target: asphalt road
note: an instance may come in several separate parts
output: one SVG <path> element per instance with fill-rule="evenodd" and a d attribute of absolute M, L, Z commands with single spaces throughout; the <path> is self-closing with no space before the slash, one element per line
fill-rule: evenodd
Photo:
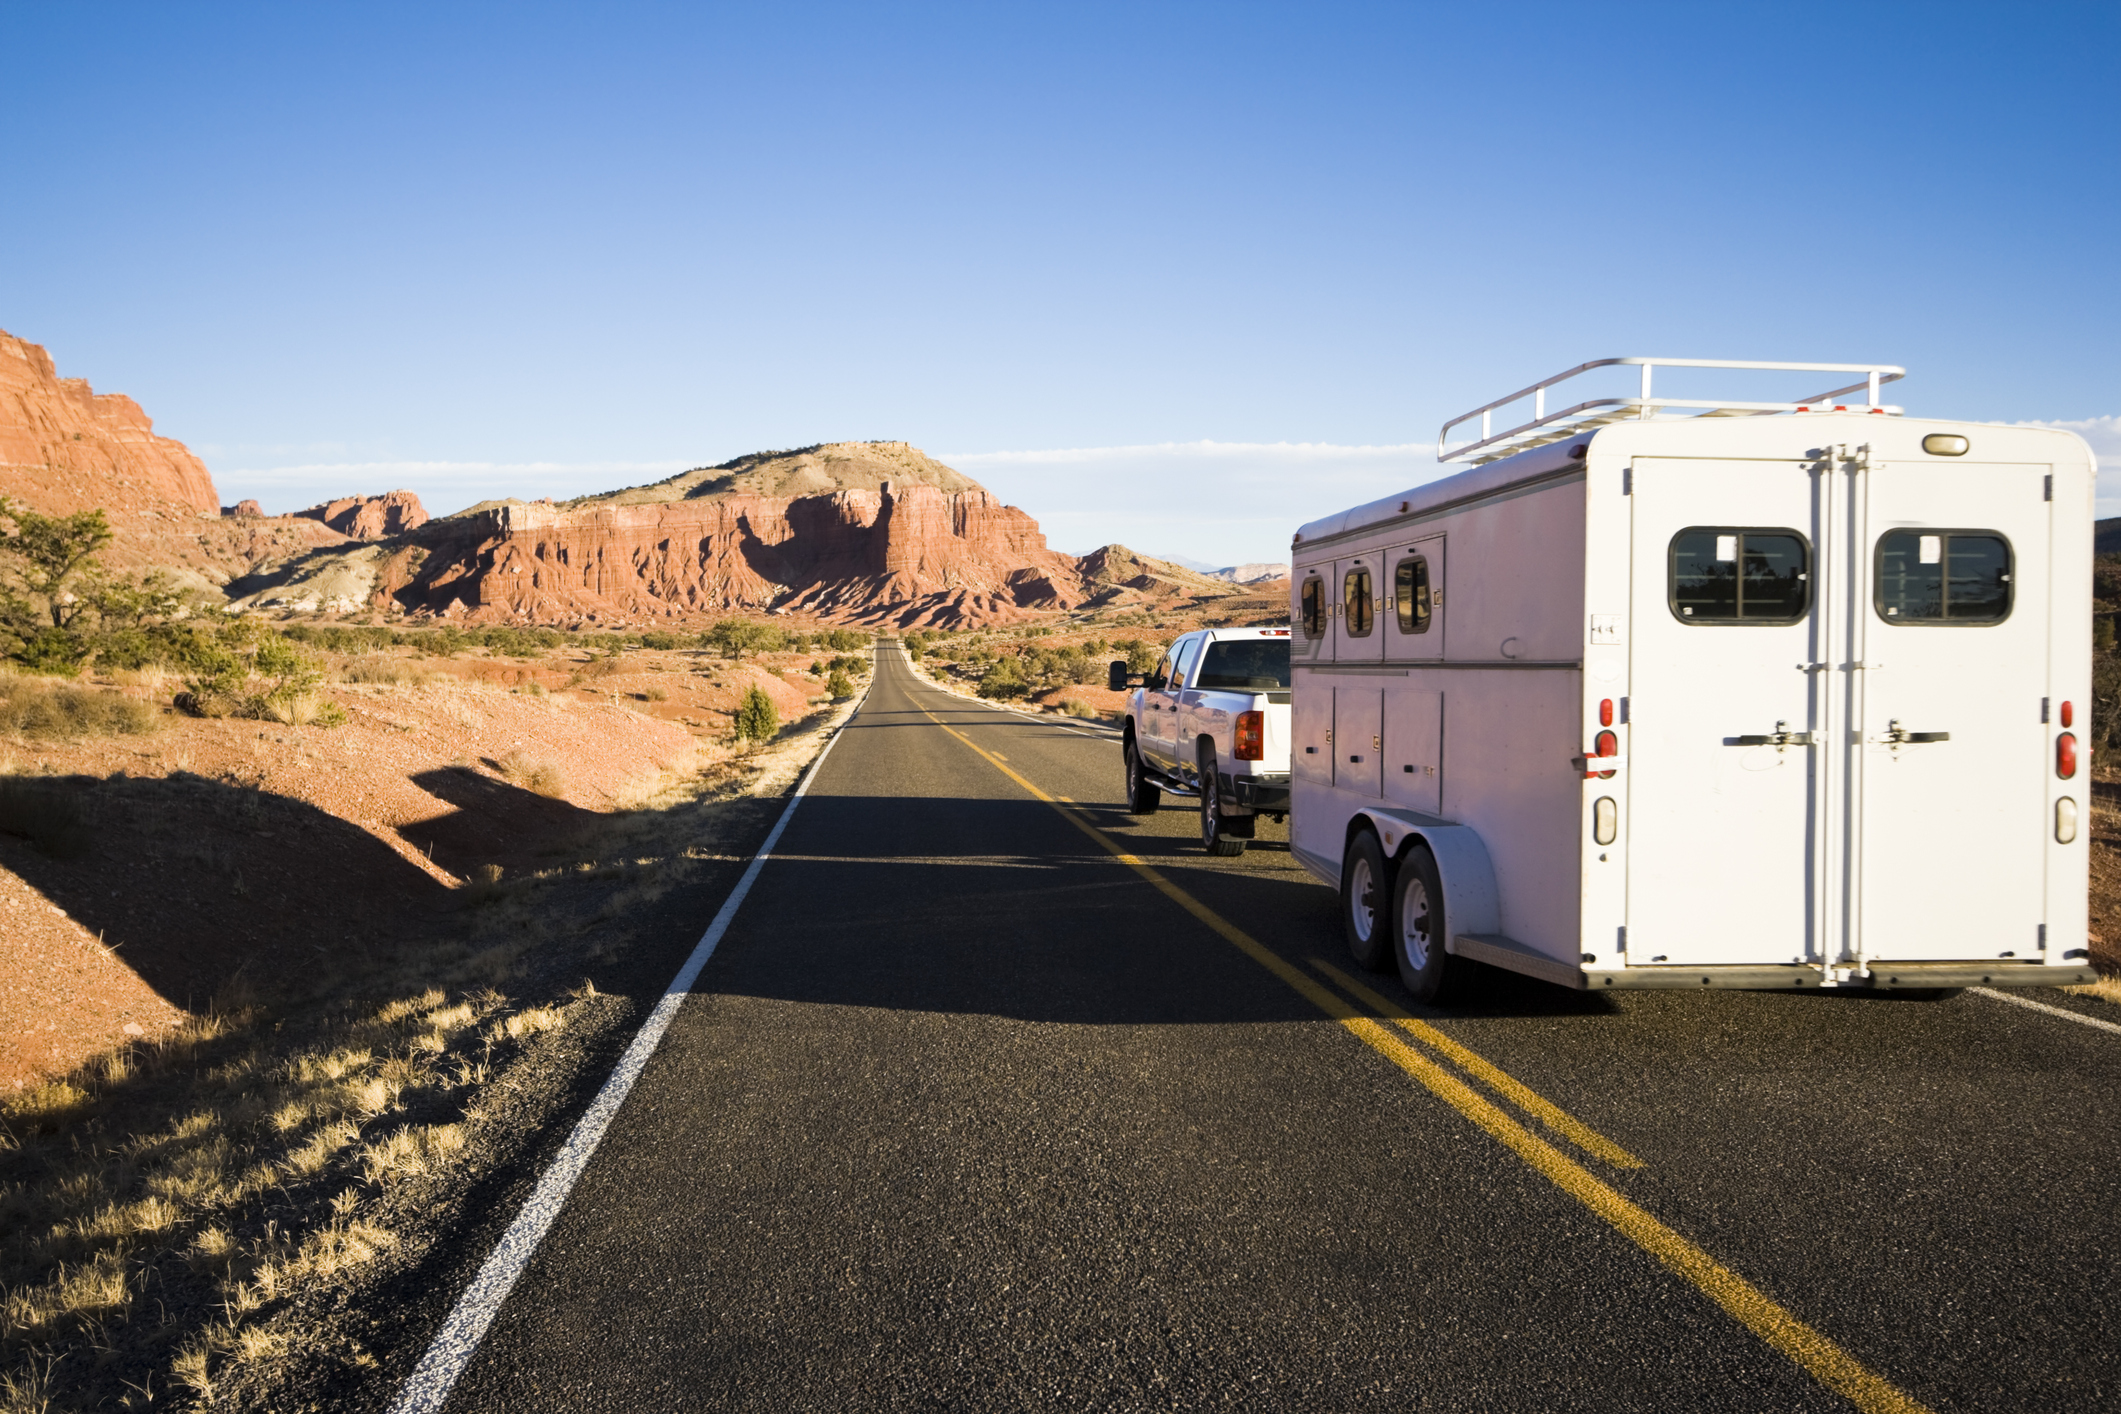
<path fill-rule="evenodd" d="M 1508 1080 L 1466 1083 L 1590 1185 L 1483 1125 L 1369 1035 L 1406 1036 L 1308 960 L 1348 969 L 1329 894 L 1295 865 L 1276 826 L 1235 861 L 1204 858 L 1187 802 L 1140 820 L 1121 809 L 1119 755 L 1111 736 L 986 708 L 927 687 L 885 648 L 874 687 L 449 1401 L 450 1410 L 957 1409 L 1673 1410 L 2090 1409 L 2121 1405 L 2116 1278 L 2121 1037 L 1969 994 L 1949 1001 L 1721 992 L 1582 996 L 1493 972 L 1456 1008 L 1423 1013 L 1460 1082 L 1486 1061 L 1610 1143 L 1602 1159 L 1507 1101 Z M 1747 1286 L 1747 1301 L 1641 1236 L 1642 1222 Z M 1821 1381 L 1822 1358 L 1873 1382 Z M 1094 831 L 1159 875 L 1164 887 L 1114 855 Z M 1395 981 L 1362 977 L 1389 1002 L 1407 1004 Z M 1229 940 L 1235 930 L 1255 940 L 1280 970 Z"/>

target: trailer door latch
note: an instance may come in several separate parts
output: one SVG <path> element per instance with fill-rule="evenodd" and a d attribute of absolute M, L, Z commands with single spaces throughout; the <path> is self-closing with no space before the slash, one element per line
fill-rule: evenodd
<path fill-rule="evenodd" d="M 1742 735 L 1727 739 L 1727 744 L 1742 746 L 1757 746 L 1772 745 L 1780 751 L 1792 745 L 1812 745 L 1812 734 L 1807 731 L 1790 732 L 1786 720 L 1777 720 L 1775 731 L 1768 734 Z"/>

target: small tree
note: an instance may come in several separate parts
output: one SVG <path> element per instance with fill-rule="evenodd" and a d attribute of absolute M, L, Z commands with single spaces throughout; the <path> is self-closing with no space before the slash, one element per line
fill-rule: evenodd
<path fill-rule="evenodd" d="M 64 517 L 45 516 L 0 495 L 0 520 L 9 524 L 0 534 L 0 548 L 6 554 L 8 589 L 15 595 L 28 597 L 54 628 L 69 628 L 78 615 L 93 605 L 94 594 L 73 592 L 78 588 L 86 590 L 96 577 L 95 556 L 112 541 L 114 534 L 102 509 L 78 512 Z"/>
<path fill-rule="evenodd" d="M 755 684 L 748 688 L 735 713 L 734 728 L 738 739 L 764 742 L 775 735 L 779 725 L 777 712 L 771 699 L 760 687 Z"/>
<path fill-rule="evenodd" d="M 1018 698 L 1028 695 L 1030 685 L 1015 657 L 1003 657 L 998 659 L 982 674 L 977 690 L 981 698 L 998 699 Z"/>
<path fill-rule="evenodd" d="M 853 682 L 843 670 L 835 668 L 828 679 L 826 686 L 828 691 L 835 700 L 843 700 L 852 696 L 854 691 Z"/>

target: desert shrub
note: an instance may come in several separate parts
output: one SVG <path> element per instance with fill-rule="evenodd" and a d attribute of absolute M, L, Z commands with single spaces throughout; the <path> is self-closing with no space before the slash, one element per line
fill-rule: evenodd
<path fill-rule="evenodd" d="M 702 647 L 719 651 L 724 658 L 737 659 L 751 653 L 781 651 L 789 644 L 788 634 L 780 626 L 739 619 L 727 619 L 716 622 L 701 638 Z"/>
<path fill-rule="evenodd" d="M 9 683 L 0 679 L 0 732 L 31 738 L 58 738 L 141 733 L 153 730 L 159 722 L 153 707 L 141 700 L 94 689 L 19 680 Z"/>
<path fill-rule="evenodd" d="M 552 798 L 561 798 L 565 792 L 564 776 L 559 766 L 551 761 L 534 759 L 520 751 L 511 751 L 496 763 L 505 779 L 533 793 Z"/>
<path fill-rule="evenodd" d="M 814 676 L 822 676 L 825 671 L 823 663 L 818 660 L 813 660 L 807 670 L 808 674 Z"/>
<path fill-rule="evenodd" d="M 1128 639 L 1116 642 L 1111 646 L 1115 651 L 1123 653 L 1130 673 L 1146 673 L 1153 668 L 1161 655 L 1161 650 L 1157 645 L 1138 639 Z"/>
<path fill-rule="evenodd" d="M 1072 718 L 1091 720 L 1098 718 L 1100 714 L 1096 708 L 1078 699 L 1063 700 L 1061 707 L 1062 714 Z"/>
<path fill-rule="evenodd" d="M 1029 693 L 1030 685 L 1017 659 L 1013 657 L 1001 657 L 990 664 L 981 675 L 977 688 L 978 696 L 991 699 L 1008 699 L 1025 697 Z"/>
<path fill-rule="evenodd" d="M 826 684 L 827 690 L 835 700 L 843 700 L 852 696 L 854 691 L 853 682 L 845 672 L 835 668 L 830 675 Z"/>
<path fill-rule="evenodd" d="M 836 656 L 824 666 L 828 673 L 848 674 L 857 676 L 865 673 L 869 665 L 868 660 L 856 656 Z"/>
<path fill-rule="evenodd" d="M 94 638 L 92 646 L 98 671 L 136 671 L 154 666 L 182 671 L 194 667 L 215 642 L 212 631 L 192 623 L 163 623 L 110 629 Z"/>
<path fill-rule="evenodd" d="M 777 711 L 771 699 L 761 688 L 754 684 L 748 688 L 735 713 L 734 729 L 738 739 L 762 742 L 771 739 L 780 728 Z"/>
<path fill-rule="evenodd" d="M 681 641 L 678 635 L 664 631 L 643 632 L 639 637 L 641 646 L 647 649 L 659 651 L 675 650 L 681 646 Z"/>
<path fill-rule="evenodd" d="M 12 657 L 24 668 L 33 673 L 61 676 L 72 676 L 78 674 L 92 650 L 89 636 L 72 628 L 44 627 L 19 639 Z"/>
<path fill-rule="evenodd" d="M 642 695 L 645 700 L 651 702 L 663 702 L 668 700 L 669 696 L 668 690 L 659 685 L 652 685 L 645 689 Z"/>
<path fill-rule="evenodd" d="M 213 643 L 200 650 L 175 705 L 191 715 L 209 717 L 231 716 L 280 721 L 292 725 L 338 725 L 346 719 L 344 711 L 318 695 L 323 681 L 322 663 L 295 641 L 250 620 L 238 620 L 223 628 Z"/>
<path fill-rule="evenodd" d="M 868 648 L 871 643 L 871 635 L 851 629 L 836 629 L 823 631 L 816 635 L 818 646 L 831 649 L 837 652 L 849 652 Z"/>
<path fill-rule="evenodd" d="M 28 838 L 39 850 L 56 857 L 71 858 L 85 853 L 92 842 L 92 833 L 80 786 L 66 781 L 7 776 L 0 778 L 0 831 Z"/>
<path fill-rule="evenodd" d="M 432 681 L 432 675 L 405 659 L 379 656 L 359 658 L 337 670 L 338 679 L 349 683 L 402 686 L 422 686 Z"/>

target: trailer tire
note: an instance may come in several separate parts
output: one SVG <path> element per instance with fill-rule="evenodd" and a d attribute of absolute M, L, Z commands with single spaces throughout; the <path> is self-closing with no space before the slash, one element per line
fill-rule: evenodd
<path fill-rule="evenodd" d="M 1380 973 L 1389 967 L 1392 954 L 1389 900 L 1394 890 L 1391 872 L 1375 833 L 1363 828 L 1351 839 L 1343 863 L 1340 893 L 1340 909 L 1347 947 L 1353 960 L 1364 969 Z"/>
<path fill-rule="evenodd" d="M 1460 965 L 1446 948 L 1447 930 L 1441 879 L 1433 855 L 1424 844 L 1413 844 L 1400 863 L 1390 896 L 1389 922 L 1390 955 L 1404 987 L 1418 1001 L 1426 1003 L 1443 1000 Z"/>
<path fill-rule="evenodd" d="M 1200 829 L 1205 852 L 1211 856 L 1230 857 L 1242 854 L 1247 846 L 1247 840 L 1226 829 L 1227 822 L 1221 814 L 1221 790 L 1213 751 L 1204 746 L 1199 755 L 1199 773 Z"/>
<path fill-rule="evenodd" d="M 1123 740 L 1126 800 L 1130 812 L 1137 815 L 1154 814 L 1160 807 L 1161 792 L 1149 779 L 1134 737 L 1130 732 Z"/>

